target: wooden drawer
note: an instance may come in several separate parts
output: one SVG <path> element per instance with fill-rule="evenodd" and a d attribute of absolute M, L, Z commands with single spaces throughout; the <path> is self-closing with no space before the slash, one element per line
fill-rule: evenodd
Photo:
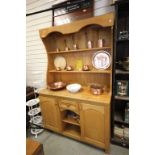
<path fill-rule="evenodd" d="M 60 111 L 67 110 L 68 110 L 75 111 L 73 112 L 79 113 L 79 107 L 77 102 L 76 101 L 66 100 L 59 100 L 59 105 Z"/>

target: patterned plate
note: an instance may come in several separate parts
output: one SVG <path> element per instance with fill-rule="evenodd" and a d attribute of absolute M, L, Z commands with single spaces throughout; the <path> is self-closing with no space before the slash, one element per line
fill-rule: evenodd
<path fill-rule="evenodd" d="M 35 98 L 37 99 L 32 99 L 26 102 L 26 106 L 29 106 L 30 107 L 35 105 L 39 103 L 40 102 L 39 98 Z"/>
<path fill-rule="evenodd" d="M 92 58 L 92 62 L 93 66 L 97 69 L 106 69 L 110 66 L 111 62 L 110 54 L 108 52 L 104 51 L 98 51 L 100 52 L 96 52 L 93 56 Z"/>
<path fill-rule="evenodd" d="M 41 109 L 39 108 L 33 108 L 35 109 L 31 109 L 28 113 L 29 116 L 33 116 L 36 115 L 41 112 Z"/>
<path fill-rule="evenodd" d="M 36 116 L 32 118 L 31 117 L 30 123 L 38 124 L 42 123 L 42 116 Z"/>

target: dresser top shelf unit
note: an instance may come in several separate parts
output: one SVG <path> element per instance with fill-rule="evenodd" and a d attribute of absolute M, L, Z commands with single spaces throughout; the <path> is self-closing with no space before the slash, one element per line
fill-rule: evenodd
<path fill-rule="evenodd" d="M 112 76 L 113 40 L 114 13 L 109 13 L 104 15 L 85 19 L 83 20 L 75 21 L 75 22 L 63 25 L 46 28 L 39 30 L 41 38 L 45 46 L 48 59 L 47 76 L 47 86 L 54 82 L 61 81 L 67 84 L 74 83 L 78 83 L 82 85 L 82 88 L 80 92 L 75 94 L 69 93 L 66 89 L 57 91 L 51 91 L 47 89 L 41 91 L 40 94 L 44 95 L 62 97 L 81 100 L 94 102 L 102 105 L 106 104 L 110 104 L 111 99 L 112 85 Z M 93 55 L 100 51 L 106 51 L 110 56 L 110 66 L 106 69 L 96 69 L 93 65 Z M 65 57 L 64 58 L 66 62 L 66 66 L 72 66 L 73 70 L 67 72 L 66 67 L 57 72 L 57 67 L 55 66 L 54 61 L 57 56 Z M 98 96 L 91 94 L 89 86 L 93 83 L 97 83 L 106 88 L 106 92 Z M 82 61 L 82 65 L 88 65 L 90 69 L 89 71 L 83 71 L 77 68 L 77 63 L 78 65 L 79 60 Z M 99 46 L 98 41 L 100 38 L 104 42 L 102 47 Z M 92 47 L 88 49 L 88 41 L 92 41 Z M 73 47 L 76 43 L 77 47 L 75 50 Z M 69 50 L 65 50 L 67 46 Z"/>

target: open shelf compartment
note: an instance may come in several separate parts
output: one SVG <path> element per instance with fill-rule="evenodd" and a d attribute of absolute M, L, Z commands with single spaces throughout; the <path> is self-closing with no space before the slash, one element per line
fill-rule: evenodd
<path fill-rule="evenodd" d="M 66 123 L 73 125 L 80 126 L 80 118 L 79 114 L 76 113 L 70 110 L 65 110 L 61 112 L 62 120 L 65 124 Z"/>
<path fill-rule="evenodd" d="M 81 131 L 79 126 L 75 125 L 73 125 L 66 123 L 64 126 L 63 134 L 67 135 L 74 138 L 80 139 L 81 135 Z"/>

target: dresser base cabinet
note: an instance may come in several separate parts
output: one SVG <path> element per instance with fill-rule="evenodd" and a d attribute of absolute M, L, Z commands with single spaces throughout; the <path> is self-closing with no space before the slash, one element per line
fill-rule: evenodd
<path fill-rule="evenodd" d="M 40 102 L 41 110 L 43 118 L 44 127 L 52 131 L 54 131 L 61 134 L 74 139 L 91 144 L 97 147 L 104 149 L 107 151 L 109 150 L 109 146 L 110 134 L 109 135 L 110 127 L 110 121 L 109 105 L 100 105 L 100 103 L 94 102 L 84 102 L 79 100 L 67 98 L 48 96 L 42 96 L 40 93 Z M 75 114 L 75 115 L 79 116 L 79 121 L 72 120 L 71 118 L 67 117 L 67 113 L 68 111 Z"/>

